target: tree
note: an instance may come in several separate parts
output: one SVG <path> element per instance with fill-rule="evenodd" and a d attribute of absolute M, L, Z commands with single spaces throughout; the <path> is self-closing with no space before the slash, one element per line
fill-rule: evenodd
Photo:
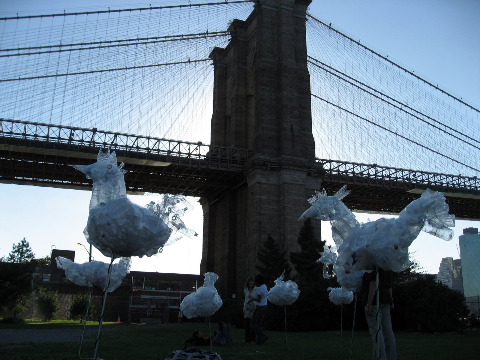
<path fill-rule="evenodd" d="M 16 263 L 26 263 L 32 261 L 34 258 L 34 254 L 28 242 L 24 237 L 18 244 L 12 244 L 12 250 L 9 254 L 6 260 L 7 262 Z"/>
<path fill-rule="evenodd" d="M 255 266 L 264 277 L 266 286 L 270 288 L 274 286 L 274 282 L 283 272 L 285 280 L 289 278 L 291 272 L 291 268 L 288 262 L 285 251 L 281 251 L 278 244 L 270 234 L 262 244 L 257 256 L 259 263 Z M 281 329 L 281 325 L 284 321 L 283 308 L 275 307 L 271 307 L 267 313 L 264 324 L 267 328 L 274 329 Z"/>
<path fill-rule="evenodd" d="M 83 293 L 85 294 L 80 294 L 75 297 L 70 307 L 70 318 L 73 319 L 78 319 L 82 322 L 86 314 L 87 308 L 88 308 L 90 317 L 91 316 L 95 314 L 93 314 L 94 308 L 93 306 L 89 307 L 89 294 L 87 293 Z"/>
<path fill-rule="evenodd" d="M 289 277 L 291 270 L 290 266 L 287 260 L 285 251 L 281 251 L 276 241 L 269 235 L 262 245 L 257 255 L 259 263 L 256 267 L 259 272 L 264 276 L 266 285 L 270 288 L 274 285 L 274 281 L 284 272 L 285 272 L 284 278 L 287 279 Z"/>
<path fill-rule="evenodd" d="M 296 271 L 298 281 L 302 283 L 307 283 L 313 280 L 314 281 L 320 277 L 322 278 L 323 264 L 316 262 L 320 257 L 320 253 L 324 251 L 325 241 L 321 241 L 317 240 L 314 233 L 314 229 L 311 223 L 311 219 L 308 218 L 300 230 L 297 241 L 300 246 L 300 252 L 290 253 L 290 260 Z"/>
<path fill-rule="evenodd" d="M 459 292 L 449 288 L 443 284 L 436 281 L 434 275 L 420 274 L 413 272 L 408 268 L 409 278 L 400 272 L 400 280 L 398 284 L 394 289 L 394 294 L 395 308 L 392 314 L 392 320 L 396 328 L 400 329 L 427 332 L 435 332 L 456 331 L 464 327 L 460 319 L 468 316 L 468 309 L 464 303 L 463 295 Z"/>
<path fill-rule="evenodd" d="M 5 263 L 0 264 L 0 306 L 10 312 L 15 320 L 27 309 L 31 301 L 30 295 L 33 290 L 33 280 L 32 278 L 34 270 L 36 264 L 45 261 L 42 259 L 36 261 L 32 250 L 29 243 L 24 237 L 18 244 L 12 244 L 12 250 L 6 258 L 1 258 Z"/>
<path fill-rule="evenodd" d="M 39 309 L 42 314 L 45 321 L 49 321 L 53 319 L 55 312 L 57 312 L 59 308 L 58 295 L 57 291 L 51 291 L 46 289 L 40 286 L 37 290 L 37 302 Z"/>
<path fill-rule="evenodd" d="M 26 310 L 29 304 L 30 297 L 29 296 L 32 290 L 32 273 L 33 271 L 31 263 L 0 263 L 0 307 L 9 311 L 14 320 L 18 318 L 20 314 Z"/>
<path fill-rule="evenodd" d="M 51 261 L 51 257 L 48 255 L 42 258 L 34 259 L 33 262 L 34 262 L 38 265 L 50 265 Z"/>
<path fill-rule="evenodd" d="M 307 219 L 301 229 L 297 240 L 300 247 L 300 252 L 290 253 L 290 260 L 296 271 L 295 279 L 301 292 L 299 298 L 292 306 L 287 316 L 289 329 L 301 331 L 320 330 L 334 328 L 337 319 L 332 318 L 336 315 L 336 308 L 329 300 L 327 288 L 334 286 L 334 280 L 323 278 L 323 264 L 317 262 L 324 249 L 325 242 L 317 239 L 310 219 Z"/>

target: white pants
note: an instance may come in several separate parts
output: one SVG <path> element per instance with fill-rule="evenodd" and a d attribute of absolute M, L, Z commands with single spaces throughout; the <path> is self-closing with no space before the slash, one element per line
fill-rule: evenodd
<path fill-rule="evenodd" d="M 390 314 L 390 305 L 386 304 L 381 304 L 379 310 L 377 306 L 372 306 L 372 310 L 370 314 L 365 311 L 368 326 L 373 342 L 373 360 L 397 360 L 396 346 L 392 326 Z"/>

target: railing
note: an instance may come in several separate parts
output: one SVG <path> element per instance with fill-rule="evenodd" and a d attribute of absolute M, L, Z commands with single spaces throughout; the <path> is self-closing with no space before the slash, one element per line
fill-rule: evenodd
<path fill-rule="evenodd" d="M 92 148 L 106 148 L 117 151 L 123 151 L 133 154 L 143 154 L 163 157 L 168 161 L 186 164 L 191 164 L 193 160 L 205 167 L 239 171 L 243 170 L 247 161 L 252 157 L 252 153 L 245 149 L 218 147 L 197 143 L 142 136 L 89 129 L 5 119 L 0 118 L 0 138 L 42 142 Z M 373 164 L 366 164 L 324 159 L 317 159 L 316 162 L 322 165 L 326 178 L 333 181 L 343 176 L 342 181 L 349 178 L 351 183 L 376 184 L 395 183 L 399 186 L 414 185 L 424 187 L 438 187 L 462 191 L 480 192 L 480 179 L 475 176 L 471 177 L 456 175 L 427 172 L 391 167 L 384 167 Z"/>
<path fill-rule="evenodd" d="M 458 175 L 454 175 L 419 171 L 390 167 L 384 167 L 373 164 L 366 164 L 323 159 L 316 159 L 317 163 L 321 164 L 326 174 L 325 175 L 331 179 L 339 176 L 359 179 L 360 178 L 364 180 L 360 181 L 354 181 L 371 184 L 375 182 L 381 183 L 390 182 L 401 184 L 417 185 L 423 187 L 437 187 L 453 189 L 463 191 L 471 191 L 480 192 L 480 179 L 475 176 L 469 177 Z"/>
<path fill-rule="evenodd" d="M 95 148 L 106 148 L 117 151 L 124 151 L 132 153 L 164 156 L 171 160 L 176 159 L 175 163 L 181 160 L 204 160 L 207 165 L 224 168 L 243 169 L 245 162 L 250 155 L 249 151 L 242 149 L 210 146 L 199 142 L 189 142 L 105 131 L 100 131 L 95 128 L 90 129 L 13 120 L 0 118 L 0 137 L 4 138 L 25 140 Z"/>

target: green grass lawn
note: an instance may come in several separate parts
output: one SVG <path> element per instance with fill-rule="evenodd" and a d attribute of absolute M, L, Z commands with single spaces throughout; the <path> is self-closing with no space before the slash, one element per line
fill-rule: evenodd
<path fill-rule="evenodd" d="M 286 337 L 284 332 L 268 331 L 269 339 L 263 346 L 243 343 L 243 329 L 230 328 L 234 344 L 227 347 L 213 347 L 213 351 L 219 353 L 223 360 L 269 359 L 274 360 L 338 360 L 350 359 L 351 343 L 352 337 L 350 331 L 324 332 L 289 332 Z M 192 335 L 193 329 L 199 329 L 205 334 L 210 333 L 207 325 L 133 325 L 105 323 L 99 347 L 98 356 L 103 359 L 110 360 L 135 359 L 163 359 L 174 350 L 183 348 L 183 342 Z M 462 334 L 438 334 L 396 333 L 398 356 L 399 360 L 451 360 L 455 359 L 470 360 L 480 359 L 480 331 L 467 331 Z M 12 344 L 4 343 L 0 338 L 0 358 L 13 360 L 28 359 L 78 359 L 79 342 L 53 343 L 18 343 Z M 80 336 L 83 327 L 77 323 L 58 322 L 49 324 L 28 323 L 21 325 L 0 324 L 0 329 L 40 329 L 54 333 L 57 330 L 77 328 Z M 353 338 L 353 359 L 364 360 L 371 360 L 371 340 L 367 332 L 357 331 Z M 94 344 L 91 336 L 83 347 L 82 357 L 92 357 L 94 352 Z M 210 347 L 201 347 L 205 350 L 210 350 Z M 96 328 L 95 324 L 89 327 Z"/>

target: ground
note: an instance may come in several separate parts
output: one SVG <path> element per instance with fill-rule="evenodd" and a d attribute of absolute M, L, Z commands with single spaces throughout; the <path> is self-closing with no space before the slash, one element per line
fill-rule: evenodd
<path fill-rule="evenodd" d="M 70 329 L 66 328 L 56 329 L 0 329 L 0 344 L 26 343 L 33 342 L 31 343 L 54 342 L 80 342 L 82 332 L 80 328 L 76 327 Z M 87 326 L 84 337 L 85 341 L 91 341 L 95 339 L 97 334 L 98 328 L 88 327 Z M 114 327 L 104 327 L 101 332 L 106 332 L 115 331 Z"/>

